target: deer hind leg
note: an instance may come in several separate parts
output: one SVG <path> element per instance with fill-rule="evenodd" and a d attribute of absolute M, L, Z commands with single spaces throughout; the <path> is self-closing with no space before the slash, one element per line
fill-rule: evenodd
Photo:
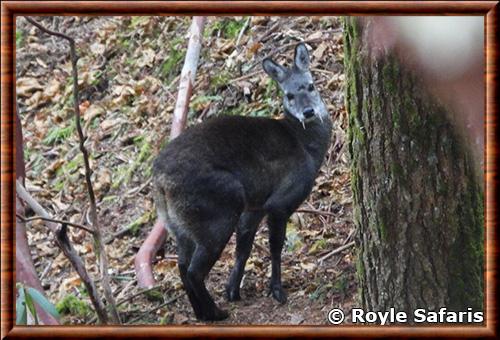
<path fill-rule="evenodd" d="M 208 321 L 215 321 L 224 319 L 228 317 L 228 313 L 218 308 L 208 291 L 204 282 L 213 266 L 218 259 L 236 227 L 244 206 L 244 193 L 241 184 L 233 178 L 231 174 L 223 171 L 218 171 L 208 175 L 181 192 L 175 201 L 184 203 L 177 212 L 177 217 L 185 233 L 194 244 L 194 250 L 184 274 L 188 294 L 192 294 L 193 308 L 198 319 Z"/>
<path fill-rule="evenodd" d="M 258 226 L 265 214 L 264 210 L 254 212 L 245 212 L 241 215 L 238 227 L 236 231 L 237 242 L 236 247 L 236 256 L 235 263 L 230 276 L 226 289 L 226 296 L 229 301 L 233 301 L 240 300 L 240 286 L 243 275 L 246 262 L 250 254 L 253 245 L 254 239 Z"/>
<path fill-rule="evenodd" d="M 217 229 L 213 223 L 205 230 L 206 234 L 202 242 L 197 241 L 196 246 L 186 273 L 186 278 L 189 286 L 194 293 L 197 302 L 201 310 L 201 315 L 196 318 L 207 321 L 216 321 L 225 319 L 230 315 L 217 307 L 213 299 L 209 293 L 205 285 L 205 280 L 216 261 L 218 260 L 233 231 L 237 220 L 232 219 L 224 222 L 217 222 Z M 216 233 L 211 232 L 213 228 Z"/>
<path fill-rule="evenodd" d="M 182 233 L 176 233 L 177 244 L 178 262 L 178 267 L 183 285 L 193 309 L 196 316 L 199 319 L 203 317 L 203 312 L 202 307 L 189 280 L 187 278 L 187 272 L 192 259 L 193 254 L 196 246 L 195 242 L 186 235 Z"/>

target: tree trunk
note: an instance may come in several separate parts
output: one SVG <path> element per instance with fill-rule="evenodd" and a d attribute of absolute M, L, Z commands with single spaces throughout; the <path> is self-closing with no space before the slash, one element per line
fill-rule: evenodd
<path fill-rule="evenodd" d="M 438 310 L 442 307 L 465 311 L 471 306 L 474 311 L 483 309 L 484 214 L 483 209 L 483 189 L 475 170 L 473 158 L 459 134 L 449 121 L 447 109 L 428 93 L 417 73 L 399 59 L 399 55 L 392 51 L 372 47 L 365 33 L 374 28 L 372 19 L 346 18 L 344 22 L 344 43 L 346 74 L 346 104 L 349 117 L 349 149 L 352 159 L 352 186 L 354 198 L 353 218 L 357 229 L 357 268 L 362 306 L 367 310 L 387 310 L 392 307 L 412 315 L 415 308 Z"/>

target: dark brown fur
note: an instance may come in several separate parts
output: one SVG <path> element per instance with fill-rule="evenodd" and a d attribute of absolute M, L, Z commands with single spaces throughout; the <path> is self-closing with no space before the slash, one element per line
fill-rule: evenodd
<path fill-rule="evenodd" d="M 279 119 L 226 116 L 214 118 L 191 128 L 174 140 L 159 154 L 153 166 L 156 201 L 159 217 L 164 220 L 177 242 L 181 278 L 197 318 L 203 320 L 221 320 L 229 315 L 217 307 L 204 285 L 204 281 L 235 229 L 237 233 L 236 261 L 227 286 L 227 296 L 229 300 L 240 299 L 239 288 L 245 264 L 250 252 L 257 227 L 264 216 L 268 217 L 270 243 L 272 259 L 271 293 L 276 300 L 285 303 L 286 295 L 281 284 L 281 256 L 287 220 L 309 194 L 328 147 L 330 139 L 331 122 L 317 91 L 310 86 L 312 79 L 308 70 L 309 60 L 304 44 L 296 48 L 295 66 L 291 69 L 286 69 L 269 60 L 264 62 L 264 68 L 280 85 L 288 95 L 285 101 L 285 119 Z M 290 92 L 296 97 L 291 99 Z"/>

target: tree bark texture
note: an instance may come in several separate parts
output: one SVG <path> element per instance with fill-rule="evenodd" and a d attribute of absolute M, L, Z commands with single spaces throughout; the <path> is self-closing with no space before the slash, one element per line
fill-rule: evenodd
<path fill-rule="evenodd" d="M 447 109 L 428 93 L 417 73 L 400 60 L 400 55 L 393 51 L 373 48 L 366 35 L 374 24 L 374 20 L 350 17 L 344 20 L 344 46 L 346 73 L 346 106 L 349 116 L 349 149 L 352 159 L 352 186 L 354 198 L 353 218 L 357 229 L 357 268 L 362 306 L 369 310 L 387 310 L 391 307 L 412 314 L 415 308 L 434 310 L 445 307 L 451 310 L 467 311 L 467 306 L 479 311 L 483 308 L 484 216 L 483 187 L 476 174 L 472 156 L 459 135 L 448 120 Z"/>

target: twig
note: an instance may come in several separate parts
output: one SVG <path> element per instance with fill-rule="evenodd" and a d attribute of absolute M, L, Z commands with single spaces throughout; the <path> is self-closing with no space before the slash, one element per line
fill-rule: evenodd
<path fill-rule="evenodd" d="M 138 296 L 146 293 L 150 291 L 161 287 L 159 286 L 153 286 L 153 287 L 146 289 L 140 291 L 124 299 L 120 300 L 117 304 L 117 306 L 119 306 L 129 301 Z M 96 320 L 95 316 L 94 318 L 90 319 L 86 324 L 93 324 Z"/>
<path fill-rule="evenodd" d="M 132 324 L 139 320 L 146 314 L 150 314 L 162 308 L 171 303 L 175 302 L 181 295 L 179 295 L 172 298 L 156 307 L 147 311 L 143 312 L 140 316 L 135 318 L 128 322 L 128 324 Z"/>
<path fill-rule="evenodd" d="M 353 241 L 349 243 L 337 248 L 324 256 L 317 261 L 320 262 L 320 263 L 332 256 L 338 253 L 355 245 L 355 242 Z"/>
<path fill-rule="evenodd" d="M 61 238 L 61 234 L 56 224 L 47 220 L 46 226 L 56 235 L 56 244 L 61 249 L 72 265 L 75 270 L 83 281 L 99 319 L 102 324 L 106 324 L 108 321 L 107 313 L 105 312 L 105 308 L 100 298 L 94 283 L 89 276 L 82 260 L 67 239 Z M 19 180 L 16 180 L 16 192 L 19 198 L 25 201 L 37 215 L 42 216 L 47 218 L 51 218 L 47 211 L 29 194 Z"/>
<path fill-rule="evenodd" d="M 147 181 L 140 186 L 132 189 L 125 193 L 125 196 L 128 197 L 135 194 L 140 192 L 146 187 L 149 185 L 152 179 L 151 176 Z"/>
<path fill-rule="evenodd" d="M 328 36 L 326 37 L 308 39 L 291 42 L 280 46 L 269 53 L 255 62 L 251 65 L 250 64 L 249 70 L 254 68 L 257 65 L 261 63 L 264 59 L 272 56 L 280 52 L 289 48 L 290 47 L 295 46 L 301 43 L 311 43 L 322 42 L 332 37 Z M 342 29 L 337 29 L 324 33 L 329 33 L 334 34 L 343 32 L 342 31 Z"/>
<path fill-rule="evenodd" d="M 337 214 L 330 212 L 317 210 L 309 209 L 301 208 L 303 209 L 299 209 L 295 211 L 297 212 L 313 214 L 329 216 L 337 216 Z"/>
<path fill-rule="evenodd" d="M 44 27 L 29 17 L 24 17 L 31 23 L 46 33 L 60 37 L 67 40 L 70 45 L 70 51 L 72 66 L 73 90 L 73 95 L 75 120 L 79 138 L 79 147 L 83 155 L 85 170 L 85 176 L 90 205 L 90 216 L 94 230 L 93 237 L 94 235 L 95 251 L 100 263 L 100 269 L 102 282 L 105 296 L 111 311 L 112 318 L 115 323 L 120 324 L 120 317 L 111 291 L 110 282 L 108 271 L 108 266 L 107 255 L 105 251 L 105 247 L 102 241 L 102 236 L 98 220 L 95 196 L 91 180 L 91 173 L 88 152 L 84 144 L 86 139 L 82 131 L 79 104 L 78 79 L 77 63 L 78 59 L 76 52 L 75 41 L 74 39 L 62 33 L 49 30 Z"/>
<path fill-rule="evenodd" d="M 323 73 L 331 75 L 335 75 L 337 73 L 330 71 L 326 70 L 317 68 L 311 68 L 311 71 L 316 72 Z"/>
<path fill-rule="evenodd" d="M 233 79 L 229 81 L 229 84 L 233 84 L 239 81 L 254 77 L 254 76 L 264 72 L 262 71 L 264 70 L 260 70 L 258 71 L 252 72 L 237 78 Z"/>
<path fill-rule="evenodd" d="M 130 301 L 136 297 L 158 288 L 161 288 L 161 286 L 159 285 L 146 289 L 144 289 L 136 293 L 135 293 L 128 297 L 122 300 L 117 303 L 117 306 L 119 306 L 129 301 Z"/>
<path fill-rule="evenodd" d="M 82 225 L 74 223 L 67 221 L 50 218 L 45 217 L 41 216 L 37 216 L 29 218 L 27 218 L 16 213 L 16 217 L 18 218 L 25 223 L 37 220 L 41 220 L 48 221 L 61 224 L 65 224 L 72 227 L 86 231 L 92 234 L 94 233 L 94 231 Z"/>
<path fill-rule="evenodd" d="M 250 17 L 248 17 L 244 25 L 241 29 L 239 33 L 236 41 L 235 46 L 239 46 L 240 41 L 244 33 L 248 27 L 250 21 Z"/>
<path fill-rule="evenodd" d="M 50 269 L 51 268 L 54 261 L 54 259 L 52 259 L 45 268 L 41 275 L 40 276 L 40 281 L 43 280 L 48 273 Z"/>
<path fill-rule="evenodd" d="M 281 24 L 281 23 L 279 20 L 274 24 L 265 32 L 261 36 L 257 41 L 262 43 L 266 41 L 278 28 Z"/>

